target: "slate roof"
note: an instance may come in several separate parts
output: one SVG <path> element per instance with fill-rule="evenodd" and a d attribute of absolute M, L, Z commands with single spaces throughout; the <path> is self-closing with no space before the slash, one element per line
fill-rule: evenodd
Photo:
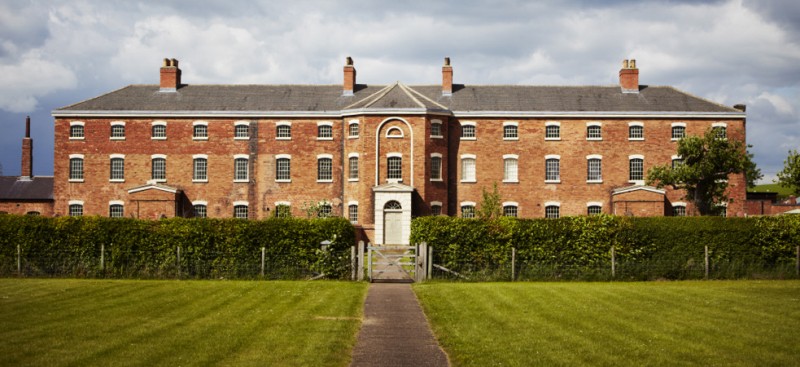
<path fill-rule="evenodd" d="M 29 180 L 19 180 L 19 177 L 13 176 L 0 176 L 0 201 L 42 201 L 53 200 L 53 177 L 40 177 L 36 176 Z"/>
<path fill-rule="evenodd" d="M 169 113 L 174 112 L 249 112 L 324 113 L 337 114 L 347 110 L 417 109 L 433 111 L 451 111 L 455 114 L 473 112 L 552 112 L 557 113 L 576 112 L 599 113 L 605 112 L 640 113 L 664 112 L 669 113 L 715 113 L 744 115 L 741 111 L 694 96 L 671 87 L 655 86 L 640 86 L 640 93 L 623 93 L 619 86 L 534 86 L 512 85 L 454 85 L 452 96 L 442 96 L 440 85 L 406 86 L 399 82 L 387 86 L 358 84 L 353 96 L 342 96 L 342 85 L 184 85 L 175 92 L 159 92 L 159 85 L 131 85 L 109 93 L 53 111 L 54 115 L 74 113 L 155 112 Z"/>

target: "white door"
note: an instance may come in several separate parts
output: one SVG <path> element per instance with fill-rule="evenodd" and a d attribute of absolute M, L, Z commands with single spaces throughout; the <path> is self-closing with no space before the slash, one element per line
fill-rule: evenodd
<path fill-rule="evenodd" d="M 402 212 L 393 212 L 386 211 L 384 214 L 384 244 L 393 245 L 402 244 Z"/>

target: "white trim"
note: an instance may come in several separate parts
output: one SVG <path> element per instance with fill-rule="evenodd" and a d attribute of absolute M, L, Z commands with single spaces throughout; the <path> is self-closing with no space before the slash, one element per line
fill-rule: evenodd
<path fill-rule="evenodd" d="M 442 207 L 442 202 L 440 201 L 431 201 L 430 204 L 430 206 L 437 206 Z"/>
<path fill-rule="evenodd" d="M 392 121 L 401 121 L 408 127 L 411 141 L 409 145 L 410 147 L 410 186 L 413 187 L 414 183 L 414 132 L 411 124 L 406 120 L 400 117 L 393 116 L 385 119 L 376 127 L 375 142 L 375 156 L 380 157 L 380 136 L 379 132 L 386 123 Z M 375 186 L 380 185 L 379 178 L 380 173 L 379 166 L 379 159 L 375 159 Z"/>
<path fill-rule="evenodd" d="M 358 206 L 359 204 L 360 203 L 356 200 L 350 200 L 352 201 L 348 201 L 347 205 L 348 207 L 352 205 Z"/>
<path fill-rule="evenodd" d="M 192 126 L 208 126 L 208 122 L 204 120 L 195 120 L 197 121 L 193 121 Z"/>
<path fill-rule="evenodd" d="M 545 127 L 550 126 L 561 126 L 561 122 L 557 121 L 546 121 L 545 123 Z"/>
<path fill-rule="evenodd" d="M 518 202 L 515 202 L 510 201 L 506 202 L 503 202 L 502 205 L 504 207 L 509 206 L 513 206 L 518 208 L 519 206 Z"/>
<path fill-rule="evenodd" d="M 161 154 L 152 154 L 151 156 L 151 160 L 153 159 L 160 158 L 167 159 L 167 155 Z"/>
<path fill-rule="evenodd" d="M 112 200 L 108 202 L 108 204 L 109 206 L 114 205 L 122 205 L 124 207 L 125 204 L 124 201 L 120 200 Z"/>
<path fill-rule="evenodd" d="M 470 137 L 466 137 L 460 136 L 460 140 L 465 141 L 473 141 L 477 140 L 477 123 L 474 121 L 460 121 L 460 125 L 462 129 L 462 134 L 463 132 L 463 127 L 466 126 L 473 126 L 474 128 L 474 135 L 476 136 Z"/>
<path fill-rule="evenodd" d="M 84 126 L 85 128 L 85 122 L 81 121 L 70 121 L 70 127 L 75 126 Z"/>
<path fill-rule="evenodd" d="M 603 203 L 601 202 L 587 202 L 587 208 L 590 207 L 594 206 L 598 206 L 602 208 L 603 207 Z"/>
<path fill-rule="evenodd" d="M 292 122 L 283 120 L 281 121 L 276 121 L 275 124 L 275 128 L 276 138 L 274 139 L 279 140 L 288 141 L 292 139 L 292 135 L 291 130 Z M 279 126 L 288 126 L 290 130 L 290 136 L 288 137 L 281 137 L 277 136 L 277 131 Z"/>
<path fill-rule="evenodd" d="M 317 126 L 328 126 L 333 127 L 333 122 L 329 121 L 319 121 L 318 123 L 317 121 Z"/>
<path fill-rule="evenodd" d="M 476 155 L 474 154 L 462 154 L 460 157 L 460 159 L 476 159 Z"/>
<path fill-rule="evenodd" d="M 591 122 L 586 122 L 586 127 L 593 126 L 597 126 L 602 127 L 602 122 L 596 121 L 589 121 Z"/>
<path fill-rule="evenodd" d="M 69 157 L 69 159 L 76 159 L 74 158 L 84 159 L 84 155 L 82 154 L 70 154 Z"/>
<path fill-rule="evenodd" d="M 275 207 L 283 205 L 284 206 L 291 206 L 291 202 L 287 201 L 276 201 L 274 204 Z"/>
<path fill-rule="evenodd" d="M 503 159 L 519 159 L 519 156 L 516 154 L 505 154 L 504 156 L 503 154 Z"/>
<path fill-rule="evenodd" d="M 195 120 L 197 121 L 193 121 L 192 126 L 193 127 L 192 134 L 192 140 L 199 141 L 206 141 L 209 139 L 208 134 L 208 122 L 204 120 Z M 205 126 L 206 128 L 206 136 L 204 137 L 199 137 L 194 135 L 194 127 L 196 127 L 197 126 Z"/>
<path fill-rule="evenodd" d="M 628 126 L 639 126 L 644 127 L 644 123 L 639 121 L 631 121 L 633 122 L 628 122 Z"/>
<path fill-rule="evenodd" d="M 503 124 L 503 140 L 508 141 L 514 141 L 519 140 L 519 131 L 518 127 L 519 125 L 517 121 L 504 121 Z M 505 137 L 505 127 L 508 126 L 513 126 L 517 128 L 517 136 L 515 137 Z"/>
<path fill-rule="evenodd" d="M 84 205 L 84 201 L 82 200 L 69 200 L 68 203 L 69 206 L 74 205 L 79 205 L 83 206 Z"/>
<path fill-rule="evenodd" d="M 633 159 L 640 159 L 644 160 L 644 155 L 639 154 L 635 154 L 633 155 L 629 155 L 628 158 L 629 161 Z"/>
<path fill-rule="evenodd" d="M 234 122 L 234 140 L 249 140 L 250 136 L 250 129 L 249 129 L 251 122 L 246 120 L 240 120 Z M 236 136 L 236 128 L 239 126 L 247 126 L 248 128 L 248 136 L 240 137 Z"/>
<path fill-rule="evenodd" d="M 236 154 L 232 156 L 234 157 L 232 158 L 237 159 L 245 159 L 249 160 L 249 157 L 251 157 L 247 154 Z"/>
<path fill-rule="evenodd" d="M 193 155 L 192 156 L 193 160 L 196 159 L 208 159 L 208 155 L 206 154 L 195 154 Z"/>
<path fill-rule="evenodd" d="M 403 157 L 402 153 L 396 152 L 390 152 L 385 154 L 387 158 L 392 157 L 397 157 L 401 158 Z"/>
<path fill-rule="evenodd" d="M 463 126 L 476 126 L 477 124 L 476 122 L 472 121 L 460 121 L 460 125 Z"/>
<path fill-rule="evenodd" d="M 385 137 L 390 139 L 393 138 L 404 138 L 404 134 L 403 130 L 396 126 L 395 126 L 388 128 L 385 134 Z M 395 135 L 389 134 L 393 131 L 396 131 L 394 130 L 400 131 L 400 133 L 399 135 Z"/>
<path fill-rule="evenodd" d="M 685 127 L 688 125 L 684 122 L 673 122 L 672 124 L 671 122 L 671 127 Z"/>
<path fill-rule="evenodd" d="M 317 156 L 317 160 L 325 158 L 332 159 L 333 159 L 333 155 L 331 154 L 318 154 Z"/>
<path fill-rule="evenodd" d="M 432 119 L 431 121 L 431 125 L 432 125 L 436 124 L 440 126 L 439 128 L 439 132 L 441 133 L 443 124 L 442 120 L 438 119 Z M 432 135 L 431 133 L 430 138 L 433 139 L 442 139 L 444 136 L 440 134 L 441 135 Z"/>
<path fill-rule="evenodd" d="M 275 157 L 276 161 L 278 159 L 290 159 L 291 161 L 291 154 L 276 154 Z"/>
<path fill-rule="evenodd" d="M 198 205 L 203 205 L 207 207 L 208 206 L 208 202 L 204 200 L 196 200 L 191 202 L 193 206 Z"/>
<path fill-rule="evenodd" d="M 119 121 L 114 121 L 110 122 L 111 131 L 113 134 L 113 127 L 116 126 L 122 126 L 123 128 L 123 136 L 117 137 L 113 136 L 109 136 L 110 141 L 111 140 L 118 141 L 124 141 L 126 137 L 125 130 L 126 123 L 125 121 L 121 121 L 117 120 Z"/>
<path fill-rule="evenodd" d="M 516 121 L 504 121 L 503 124 L 504 128 L 506 126 L 517 126 L 518 128 L 519 123 Z"/>
<path fill-rule="evenodd" d="M 110 122 L 110 126 L 125 126 L 126 124 L 126 122 L 125 121 L 121 121 L 117 120 L 119 121 L 114 121 Z"/>
<path fill-rule="evenodd" d="M 70 127 L 68 140 L 84 140 L 85 138 L 85 122 L 81 121 L 70 121 Z M 70 134 L 72 133 L 71 128 L 74 126 L 80 126 L 84 128 L 84 136 L 76 137 L 74 137 Z"/>
<path fill-rule="evenodd" d="M 460 207 L 469 206 L 475 207 L 476 205 L 476 203 L 472 201 L 463 201 L 460 203 Z"/>
<path fill-rule="evenodd" d="M 665 195 L 666 191 L 662 189 L 658 189 L 650 186 L 634 186 L 618 189 L 612 190 L 612 196 L 626 193 L 635 191 L 642 190 L 655 193 Z"/>
<path fill-rule="evenodd" d="M 544 140 L 547 141 L 560 141 L 561 139 L 561 133 L 560 129 L 561 125 L 561 122 L 557 121 L 546 121 L 545 123 Z M 555 126 L 559 127 L 559 136 L 557 137 L 547 137 L 547 132 L 546 130 L 548 126 Z"/>
<path fill-rule="evenodd" d="M 598 159 L 602 160 L 602 155 L 596 154 L 590 154 L 592 155 L 587 155 L 586 158 L 587 160 L 592 159 Z"/>
<path fill-rule="evenodd" d="M 544 206 L 545 208 L 549 206 L 555 206 L 560 208 L 561 204 L 560 202 L 550 201 L 546 202 L 545 201 Z"/>
<path fill-rule="evenodd" d="M 240 206 L 248 206 L 249 208 L 249 202 L 247 201 L 235 201 L 231 204 L 233 204 L 233 207 Z"/>
<path fill-rule="evenodd" d="M 603 140 L 602 135 L 603 137 L 602 130 L 602 122 L 594 121 L 589 121 L 591 122 L 586 122 L 586 140 L 589 141 L 601 141 Z M 600 128 L 600 137 L 589 137 L 588 133 L 588 129 L 589 127 L 593 127 L 595 126 Z"/>
<path fill-rule="evenodd" d="M 234 126 L 248 126 L 249 128 L 250 122 L 251 121 L 244 120 L 234 121 Z"/>
<path fill-rule="evenodd" d="M 555 159 L 559 160 L 561 159 L 560 155 L 551 154 L 549 155 L 545 155 L 545 159 Z"/>
<path fill-rule="evenodd" d="M 437 153 L 435 152 L 430 154 L 430 157 L 435 157 L 442 158 L 442 154 L 441 153 Z"/>
<path fill-rule="evenodd" d="M 156 120 L 151 122 L 151 126 L 167 126 L 167 122 L 162 120 Z"/>
<path fill-rule="evenodd" d="M 639 121 L 631 121 L 633 122 L 628 122 L 628 140 L 631 141 L 643 141 L 645 140 L 644 133 L 644 123 Z M 634 138 L 630 136 L 630 128 L 634 126 L 637 126 L 642 128 L 642 137 L 640 137 Z"/>
<path fill-rule="evenodd" d="M 357 152 L 352 152 L 348 154 L 348 159 L 351 158 L 356 157 L 354 158 L 359 158 L 360 156 L 361 155 Z"/>
<path fill-rule="evenodd" d="M 672 161 L 677 160 L 679 160 L 683 158 L 679 155 L 672 155 L 671 158 Z"/>
<path fill-rule="evenodd" d="M 348 139 L 356 139 L 360 137 L 361 133 L 360 119 L 351 119 L 348 123 L 347 127 L 348 127 L 347 131 L 347 135 L 346 133 Z M 359 125 L 358 128 L 358 134 L 356 135 L 351 135 L 350 133 L 350 129 L 352 125 Z"/>
<path fill-rule="evenodd" d="M 710 126 L 715 127 L 723 127 L 727 128 L 727 123 L 725 122 L 715 122 Z"/>
<path fill-rule="evenodd" d="M 276 128 L 278 126 L 291 126 L 292 124 L 292 122 L 290 121 L 282 120 L 280 121 L 276 121 L 275 124 Z"/>
<path fill-rule="evenodd" d="M 675 202 L 671 204 L 673 205 L 671 206 L 676 207 L 684 207 L 684 209 L 687 205 L 687 203 L 685 202 Z"/>

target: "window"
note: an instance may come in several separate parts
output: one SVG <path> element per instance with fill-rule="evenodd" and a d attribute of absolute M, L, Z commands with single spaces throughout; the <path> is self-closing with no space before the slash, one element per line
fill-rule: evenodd
<path fill-rule="evenodd" d="M 349 172 L 348 176 L 350 181 L 358 181 L 359 177 L 359 159 L 358 155 L 351 154 L 348 160 L 348 172 Z"/>
<path fill-rule="evenodd" d="M 431 215 L 433 216 L 437 216 L 441 215 L 442 211 L 441 212 L 442 207 L 442 203 L 437 201 L 433 201 L 432 203 L 431 201 Z"/>
<path fill-rule="evenodd" d="M 166 123 L 162 121 L 156 121 L 152 123 L 151 132 L 151 139 L 156 140 L 165 140 L 167 136 L 166 131 Z"/>
<path fill-rule="evenodd" d="M 207 203 L 203 201 L 204 202 L 194 202 L 193 205 L 193 213 L 195 218 L 207 218 Z"/>
<path fill-rule="evenodd" d="M 124 140 L 125 136 L 125 123 L 120 121 L 111 123 L 110 138 L 112 140 Z"/>
<path fill-rule="evenodd" d="M 507 203 L 503 203 L 503 216 L 510 217 L 517 217 L 518 215 L 518 204 L 514 202 L 505 202 Z"/>
<path fill-rule="evenodd" d="M 203 121 L 195 121 L 193 124 L 193 140 L 208 140 L 208 129 L 207 122 Z"/>
<path fill-rule="evenodd" d="M 642 123 L 635 122 L 631 122 L 630 124 L 629 122 L 629 140 L 644 140 L 644 135 L 643 131 L 644 127 Z"/>
<path fill-rule="evenodd" d="M 324 122 L 319 122 L 318 125 L 318 140 L 331 140 L 333 139 L 332 128 L 332 123 Z"/>
<path fill-rule="evenodd" d="M 442 124 L 441 120 L 432 120 L 431 123 L 431 138 L 442 138 L 443 136 L 442 128 Z"/>
<path fill-rule="evenodd" d="M 248 219 L 249 215 L 248 206 L 248 204 L 243 202 L 234 202 L 234 210 L 233 214 L 234 218 L 243 219 Z"/>
<path fill-rule="evenodd" d="M 332 157 L 328 155 L 322 155 L 318 157 L 318 167 L 317 182 L 332 182 Z"/>
<path fill-rule="evenodd" d="M 556 155 L 547 155 L 545 161 L 545 182 L 556 183 L 560 182 L 560 156 Z"/>
<path fill-rule="evenodd" d="M 629 156 L 629 181 L 640 181 L 644 180 L 643 159 L 641 156 Z"/>
<path fill-rule="evenodd" d="M 192 180 L 196 182 L 208 182 L 208 161 L 206 155 L 193 155 L 193 173 Z"/>
<path fill-rule="evenodd" d="M 234 182 L 249 182 L 249 160 L 247 155 L 235 155 L 234 158 Z"/>
<path fill-rule="evenodd" d="M 546 203 L 545 206 L 545 218 L 547 218 L 556 219 L 560 217 L 560 205 L 557 203 Z"/>
<path fill-rule="evenodd" d="M 348 136 L 351 138 L 355 138 L 359 137 L 360 131 L 360 126 L 358 120 L 351 120 L 348 126 Z"/>
<path fill-rule="evenodd" d="M 83 216 L 83 202 L 81 201 L 71 201 L 70 200 L 68 210 L 69 208 L 69 216 L 73 216 L 74 217 L 79 216 Z"/>
<path fill-rule="evenodd" d="M 437 153 L 433 153 L 431 156 L 431 163 L 430 170 L 431 181 L 442 181 L 442 158 L 441 154 Z"/>
<path fill-rule="evenodd" d="M 602 156 L 598 155 L 588 155 L 587 158 L 587 182 L 602 182 Z"/>
<path fill-rule="evenodd" d="M 678 203 L 674 203 L 672 208 L 673 210 L 673 216 L 677 216 L 681 217 L 686 216 L 686 204 L 681 202 L 676 202 Z"/>
<path fill-rule="evenodd" d="M 291 207 L 289 203 L 287 202 L 277 202 L 275 208 L 275 217 L 282 218 L 286 218 L 291 217 Z"/>
<path fill-rule="evenodd" d="M 83 182 L 84 178 L 84 156 L 79 154 L 70 155 L 69 166 L 69 181 L 78 182 Z"/>
<path fill-rule="evenodd" d="M 465 202 L 461 204 L 461 217 L 464 218 L 474 218 L 475 216 L 475 204 L 471 202 Z"/>
<path fill-rule="evenodd" d="M 396 181 L 402 180 L 402 158 L 399 156 L 389 156 L 387 160 L 387 179 L 390 180 L 398 180 Z"/>
<path fill-rule="evenodd" d="M 518 128 L 517 123 L 513 122 L 505 122 L 503 128 L 503 139 L 506 140 L 518 140 Z"/>
<path fill-rule="evenodd" d="M 166 156 L 160 155 L 154 155 L 151 159 L 151 179 L 162 182 L 166 181 Z"/>
<path fill-rule="evenodd" d="M 348 218 L 351 222 L 352 223 L 357 223 L 358 221 L 358 206 L 359 205 L 352 203 L 348 206 Z"/>
<path fill-rule="evenodd" d="M 318 217 L 323 218 L 328 218 L 332 216 L 332 206 L 328 203 L 321 203 L 319 207 Z"/>
<path fill-rule="evenodd" d="M 476 127 L 475 123 L 471 122 L 462 122 L 461 125 L 461 140 L 475 140 L 476 138 Z"/>
<path fill-rule="evenodd" d="M 685 137 L 686 130 L 685 123 L 674 123 L 672 124 L 671 133 L 671 140 L 678 140 Z"/>
<path fill-rule="evenodd" d="M 239 140 L 244 140 L 249 138 L 249 122 L 244 121 L 235 123 L 234 128 L 234 139 Z"/>
<path fill-rule="evenodd" d="M 83 140 L 85 136 L 84 126 L 84 122 L 75 121 L 77 122 L 71 122 L 70 125 L 70 132 L 69 139 L 76 140 Z"/>
<path fill-rule="evenodd" d="M 682 165 L 683 163 L 683 158 L 677 155 L 673 155 L 671 158 L 672 168 L 674 169 Z"/>
<path fill-rule="evenodd" d="M 40 216 L 41 214 L 40 212 L 36 211 L 30 211 L 25 214 L 28 216 Z"/>
<path fill-rule="evenodd" d="M 716 133 L 718 139 L 727 139 L 727 124 L 725 123 L 713 123 L 712 126 L 712 131 Z"/>
<path fill-rule="evenodd" d="M 291 123 L 289 122 L 278 122 L 276 128 L 276 139 L 279 140 L 290 140 L 291 138 Z"/>
<path fill-rule="evenodd" d="M 468 155 L 466 154 L 461 156 L 462 164 L 462 173 L 461 182 L 476 182 L 476 160 L 474 155 Z"/>
<path fill-rule="evenodd" d="M 588 203 L 587 204 L 587 215 L 595 215 L 602 214 L 602 203 L 598 202 L 590 202 Z"/>
<path fill-rule="evenodd" d="M 109 217 L 114 218 L 123 218 L 124 216 L 124 207 L 122 203 L 114 202 L 115 203 L 110 203 L 109 208 Z"/>
<path fill-rule="evenodd" d="M 560 123 L 558 122 L 547 122 L 545 128 L 545 140 L 560 140 Z"/>
<path fill-rule="evenodd" d="M 402 138 L 404 137 L 404 133 L 402 129 L 398 127 L 390 127 L 386 132 L 386 138 Z"/>
<path fill-rule="evenodd" d="M 124 182 L 124 156 L 118 155 L 112 155 L 110 161 L 110 181 L 115 182 Z"/>
<path fill-rule="evenodd" d="M 518 155 L 503 155 L 504 169 L 504 173 L 503 182 L 509 182 L 511 183 L 518 182 Z"/>
<path fill-rule="evenodd" d="M 291 182 L 291 155 L 277 155 L 276 164 L 276 181 L 281 182 Z"/>
<path fill-rule="evenodd" d="M 602 140 L 602 136 L 601 125 L 600 123 L 587 123 L 587 140 Z"/>

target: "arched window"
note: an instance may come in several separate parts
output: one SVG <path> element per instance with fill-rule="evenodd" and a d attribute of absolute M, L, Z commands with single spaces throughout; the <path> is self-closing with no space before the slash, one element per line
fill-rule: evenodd
<path fill-rule="evenodd" d="M 587 140 L 602 140 L 602 132 L 600 123 L 588 123 L 587 126 Z"/>
<path fill-rule="evenodd" d="M 643 158 L 639 157 L 629 157 L 629 181 L 640 181 L 644 180 Z"/>
<path fill-rule="evenodd" d="M 602 157 L 598 155 L 591 155 L 587 157 L 587 182 L 602 182 Z"/>
<path fill-rule="evenodd" d="M 83 155 L 75 154 L 77 155 L 70 155 L 69 166 L 69 181 L 82 182 L 84 179 L 84 160 Z"/>
<path fill-rule="evenodd" d="M 471 202 L 467 203 L 466 202 L 461 204 L 461 217 L 464 218 L 474 218 L 475 216 L 475 204 Z"/>
<path fill-rule="evenodd" d="M 332 216 L 332 206 L 328 203 L 322 203 L 324 204 L 320 204 L 318 216 L 321 218 L 328 218 Z"/>
<path fill-rule="evenodd" d="M 350 204 L 348 207 L 348 217 L 352 224 L 353 223 L 357 223 L 358 221 L 358 205 L 356 204 Z"/>
<path fill-rule="evenodd" d="M 166 122 L 162 121 L 155 121 L 152 123 L 151 134 L 151 139 L 156 140 L 163 140 L 167 138 L 166 129 Z"/>
<path fill-rule="evenodd" d="M 546 172 L 545 182 L 556 183 L 560 182 L 560 156 L 554 155 L 546 156 L 545 165 L 545 174 Z"/>
<path fill-rule="evenodd" d="M 119 182 L 124 181 L 124 158 L 117 156 L 113 156 L 110 160 L 110 180 L 113 182 Z"/>
<path fill-rule="evenodd" d="M 685 137 L 685 132 L 686 130 L 685 123 L 673 123 L 671 127 L 671 140 L 678 140 Z"/>
<path fill-rule="evenodd" d="M 350 181 L 357 181 L 359 178 L 359 157 L 354 155 L 355 156 L 350 156 L 348 159 L 348 170 L 349 174 L 348 176 Z"/>
<path fill-rule="evenodd" d="M 110 204 L 109 209 L 109 217 L 114 218 L 120 218 L 124 217 L 124 207 L 123 205 L 118 203 L 113 203 L 115 204 Z"/>
<path fill-rule="evenodd" d="M 193 124 L 193 139 L 198 140 L 208 140 L 208 129 L 207 122 L 203 121 L 195 121 Z"/>
<path fill-rule="evenodd" d="M 387 210 L 401 210 L 402 208 L 401 204 L 398 201 L 392 200 L 390 201 L 389 201 L 384 205 L 384 209 Z"/>
<path fill-rule="evenodd" d="M 245 121 L 241 121 L 243 122 L 239 122 L 235 123 L 234 128 L 234 139 L 239 140 L 243 140 L 249 138 L 249 123 Z"/>
<path fill-rule="evenodd" d="M 555 219 L 559 218 L 560 214 L 560 209 L 559 205 L 552 204 L 550 205 L 546 205 L 545 208 L 545 217 L 548 218 Z"/>
<path fill-rule="evenodd" d="M 518 155 L 504 155 L 503 159 L 504 163 L 504 173 L 503 182 L 518 182 Z"/>
<path fill-rule="evenodd" d="M 193 158 L 193 175 L 192 179 L 196 182 L 208 182 L 208 163 L 206 155 L 195 155 Z"/>
<path fill-rule="evenodd" d="M 318 171 L 317 182 L 332 182 L 332 158 L 327 157 L 318 157 Z"/>
<path fill-rule="evenodd" d="M 291 155 L 278 155 L 276 161 L 276 181 L 281 182 L 291 182 Z"/>
<path fill-rule="evenodd" d="M 643 125 L 639 124 L 631 124 L 629 127 L 629 140 L 644 140 Z"/>
<path fill-rule="evenodd" d="M 166 180 L 166 157 L 159 156 L 151 158 L 151 179 L 162 182 Z"/>
<path fill-rule="evenodd" d="M 247 182 L 249 179 L 249 160 L 246 156 L 236 156 L 234 159 L 234 182 Z"/>
<path fill-rule="evenodd" d="M 249 215 L 248 205 L 247 203 L 235 202 L 234 205 L 234 218 L 243 219 L 248 219 Z"/>

